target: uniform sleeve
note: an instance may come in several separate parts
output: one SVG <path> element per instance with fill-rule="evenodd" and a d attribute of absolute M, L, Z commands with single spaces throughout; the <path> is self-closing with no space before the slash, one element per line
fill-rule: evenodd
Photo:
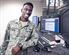
<path fill-rule="evenodd" d="M 39 36 L 35 28 L 34 28 L 32 33 L 31 34 L 31 39 L 27 41 L 21 41 L 22 48 L 25 49 L 28 47 L 35 46 L 37 43 Z"/>
<path fill-rule="evenodd" d="M 9 35 L 10 31 L 9 32 L 10 26 L 8 25 L 6 30 L 4 39 L 3 43 L 1 47 L 0 55 L 4 55 L 8 45 L 10 33 Z"/>

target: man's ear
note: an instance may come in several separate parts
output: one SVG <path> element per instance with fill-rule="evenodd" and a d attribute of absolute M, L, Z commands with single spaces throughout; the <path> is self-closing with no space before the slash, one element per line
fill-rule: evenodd
<path fill-rule="evenodd" d="M 22 13 L 22 8 L 21 11 Z"/>

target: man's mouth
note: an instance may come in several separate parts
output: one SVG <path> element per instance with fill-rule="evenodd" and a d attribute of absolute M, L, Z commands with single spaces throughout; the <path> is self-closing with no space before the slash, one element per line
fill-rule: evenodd
<path fill-rule="evenodd" d="M 27 17 L 29 17 L 29 15 L 27 14 L 24 15 Z"/>
<path fill-rule="evenodd" d="M 25 14 L 26 17 L 29 17 L 31 15 L 29 14 Z"/>

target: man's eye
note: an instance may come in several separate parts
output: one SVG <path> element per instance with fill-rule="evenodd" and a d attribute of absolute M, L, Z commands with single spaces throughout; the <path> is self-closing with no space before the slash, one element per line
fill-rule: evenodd
<path fill-rule="evenodd" d="M 33 11 L 30 9 L 23 9 L 27 11 Z"/>
<path fill-rule="evenodd" d="M 27 11 L 29 9 L 23 9 Z"/>

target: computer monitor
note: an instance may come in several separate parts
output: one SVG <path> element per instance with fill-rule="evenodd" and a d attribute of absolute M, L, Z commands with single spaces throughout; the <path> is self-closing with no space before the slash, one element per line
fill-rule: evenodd
<path fill-rule="evenodd" d="M 54 18 L 48 18 L 42 17 L 41 20 L 40 28 L 41 32 L 51 31 L 55 32 L 59 32 L 59 18 L 58 17 Z"/>
<path fill-rule="evenodd" d="M 39 20 L 38 16 L 33 16 L 32 19 L 32 23 L 36 26 L 34 27 L 38 27 Z"/>

